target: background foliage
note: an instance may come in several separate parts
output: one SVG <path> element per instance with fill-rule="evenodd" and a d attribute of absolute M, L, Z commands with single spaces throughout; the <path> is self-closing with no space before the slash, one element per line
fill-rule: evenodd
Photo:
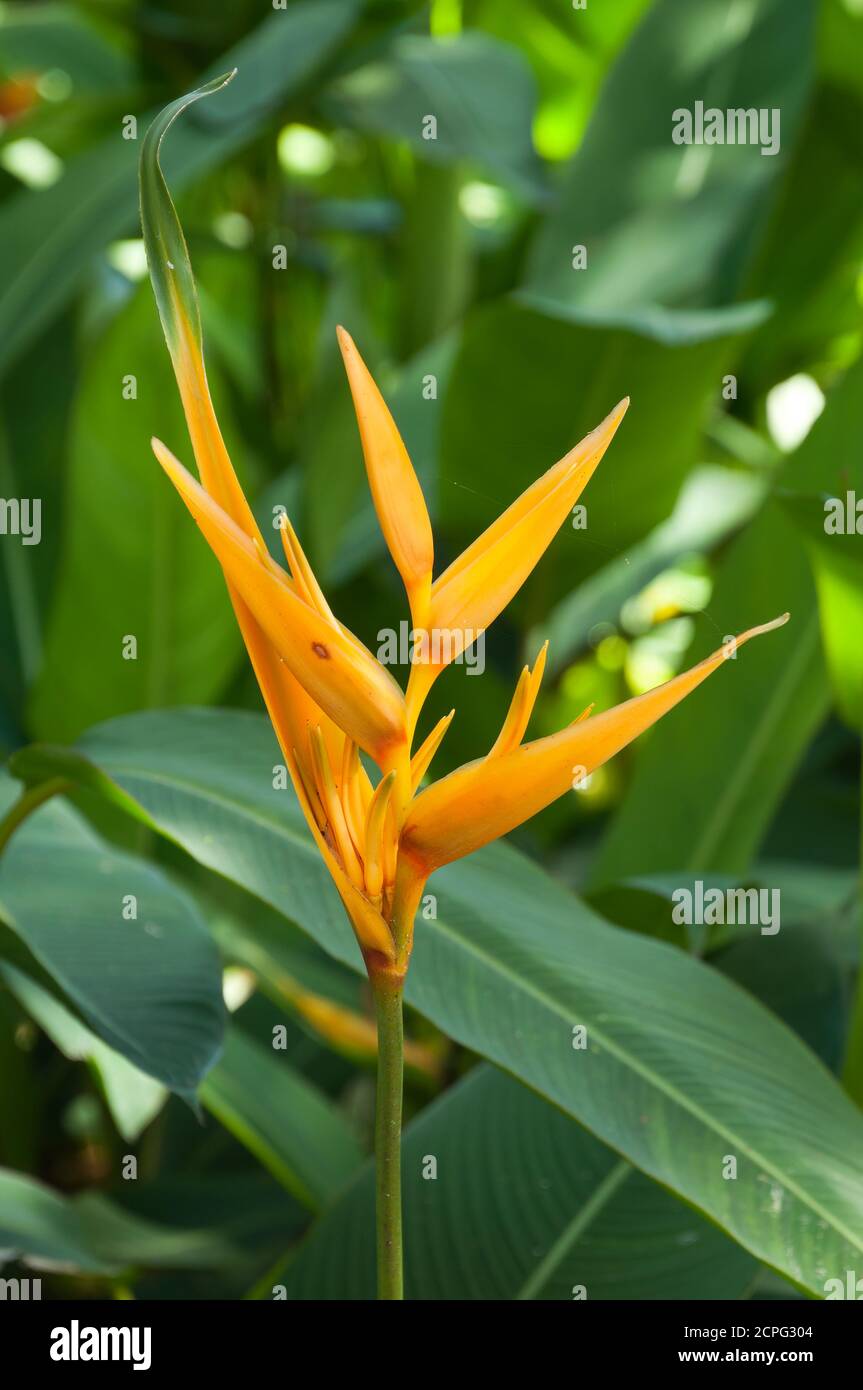
<path fill-rule="evenodd" d="M 236 81 L 172 130 L 163 158 L 197 271 L 213 395 L 235 463 L 276 552 L 275 509 L 287 507 L 339 616 L 369 644 L 405 616 L 399 583 L 377 532 L 333 327 L 345 323 L 382 383 L 427 490 L 441 566 L 627 393 L 631 412 L 586 495 L 587 529 L 566 528 L 488 641 L 484 675 L 450 669 L 430 697 L 427 722 L 458 708 L 435 772 L 476 756 L 492 744 L 521 664 L 550 636 L 549 674 L 534 726 L 541 733 L 656 684 L 748 626 L 790 609 L 792 624 L 747 652 L 623 756 L 514 837 L 437 877 L 438 919 L 421 923 L 411 975 L 405 1155 L 407 1294 L 419 1298 L 607 1298 L 823 1296 L 826 1280 L 863 1267 L 863 1012 L 858 997 L 863 575 L 860 537 L 824 535 L 824 498 L 863 493 L 863 150 L 863 10 L 856 0 L 628 0 L 576 10 L 554 0 L 294 0 L 288 3 L 6 3 L 0 12 L 0 494 L 41 500 L 41 544 L 0 535 L 2 809 L 55 778 L 65 790 L 19 828 L 0 862 L 0 1236 L 5 1276 L 41 1272 L 50 1295 L 190 1297 L 370 1297 L 374 1275 L 369 1149 L 375 1036 L 352 936 L 289 794 L 272 786 L 278 759 L 215 563 L 150 455 L 154 432 L 188 462 L 191 454 L 144 265 L 137 221 L 137 158 L 145 125 L 165 102 L 236 65 Z M 676 927 L 670 893 L 695 881 L 781 889 L 782 929 Z M 780 109 L 781 151 L 671 144 L 671 110 L 694 103 Z M 570 1043 L 579 1023 L 593 1039 L 587 1054 Z M 572 269 L 574 245 L 588 247 L 588 270 Z M 738 1158 L 738 1181 L 721 1177 L 726 1155 Z"/>

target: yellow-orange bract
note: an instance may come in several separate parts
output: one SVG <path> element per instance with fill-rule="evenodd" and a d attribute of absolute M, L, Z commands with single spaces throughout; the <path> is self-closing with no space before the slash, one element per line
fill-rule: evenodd
<path fill-rule="evenodd" d="M 304 814 L 341 897 L 371 973 L 403 976 L 410 958 L 413 918 L 431 871 L 503 835 L 557 798 L 655 722 L 721 665 L 730 652 L 727 646 L 666 684 L 597 715 L 589 710 L 560 734 L 523 743 L 545 666 L 545 650 L 521 674 L 501 733 L 488 754 L 422 790 L 420 786 L 453 716 L 444 717 L 415 752 L 412 739 L 424 700 L 438 673 L 491 624 L 521 586 L 567 516 L 602 458 L 627 410 L 627 400 L 519 497 L 437 580 L 433 580 L 433 539 L 423 494 L 395 422 L 348 333 L 338 330 L 354 402 L 371 490 L 381 527 L 406 589 L 414 628 L 420 634 L 405 695 L 374 655 L 333 615 L 289 520 L 282 518 L 286 571 L 270 557 L 238 482 L 215 420 L 197 335 L 184 329 L 181 307 L 177 305 L 175 365 L 201 481 L 196 481 L 158 440 L 153 448 L 222 566 L 240 626 Z M 359 756 L 360 748 L 374 760 L 382 775 L 374 786 Z M 735 645 L 784 622 L 786 616 L 740 636 Z M 442 653 L 437 632 L 450 635 Z"/>

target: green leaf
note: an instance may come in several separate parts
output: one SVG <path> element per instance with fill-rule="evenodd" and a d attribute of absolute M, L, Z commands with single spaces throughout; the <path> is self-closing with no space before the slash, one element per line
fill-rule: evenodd
<path fill-rule="evenodd" d="M 230 1253 L 217 1269 L 203 1269 L 194 1281 L 182 1270 L 169 1279 L 154 1260 L 152 1273 L 139 1275 L 131 1286 L 135 1298 L 187 1299 L 202 1298 L 240 1299 L 246 1295 L 250 1284 L 281 1257 L 290 1240 L 301 1235 L 308 1223 L 308 1213 L 275 1180 L 255 1166 L 247 1174 L 232 1165 L 212 1171 L 195 1165 L 178 1172 L 172 1163 L 170 1171 L 145 1182 L 123 1182 L 113 1185 L 108 1196 L 125 1212 L 171 1231 L 194 1232 L 214 1243 L 220 1240 Z"/>
<path fill-rule="evenodd" d="M 844 1052 L 848 1022 L 846 978 L 840 955 L 840 943 L 833 940 L 820 927 L 787 925 L 783 920 L 781 932 L 768 948 L 757 933 L 741 938 L 715 958 L 718 967 L 782 1017 L 834 1072 L 839 1072 Z"/>
<path fill-rule="evenodd" d="M 183 341 L 178 315 L 182 316 L 199 350 L 201 346 L 201 328 L 197 292 L 186 243 L 160 164 L 161 146 L 167 132 L 181 114 L 200 99 L 220 92 L 237 75 L 234 68 L 167 105 L 150 124 L 142 145 L 139 172 L 141 221 L 150 277 L 167 343 L 178 370 Z"/>
<path fill-rule="evenodd" d="M 219 1052 L 224 1020 L 219 962 L 213 944 L 190 899 L 157 869 L 103 843 L 69 805 L 52 801 L 35 812 L 15 833 L 0 861 L 0 915 L 26 954 L 11 961 L 30 975 L 35 964 L 37 983 L 52 990 L 100 1038 L 139 1069 L 181 1094 L 190 1095 Z M 0 782 L 0 806 L 6 812 L 15 800 L 15 785 L 5 775 Z"/>
<path fill-rule="evenodd" d="M 98 249 L 135 228 L 138 206 L 136 141 L 122 139 L 118 130 L 68 164 L 61 179 L 47 190 L 21 193 L 0 211 L 0 259 L 5 267 L 4 286 L 0 294 L 0 372 L 66 302 L 88 270 Z M 214 73 L 238 69 L 232 92 L 221 100 L 218 116 L 185 122 L 173 136 L 165 162 L 174 192 L 245 145 L 274 114 L 288 95 L 308 80 L 345 34 L 357 11 L 357 0 L 301 0 L 286 11 L 273 13 L 214 65 Z M 152 111 L 138 120 L 143 128 L 160 113 Z"/>
<path fill-rule="evenodd" d="M 587 643 L 592 627 L 601 622 L 617 623 L 623 603 L 648 585 L 661 572 L 689 553 L 710 551 L 723 543 L 750 518 L 764 494 L 764 480 L 746 473 L 716 466 L 696 469 L 687 480 L 671 516 L 627 552 L 610 560 L 603 568 L 561 600 L 527 636 L 526 650 L 537 651 L 544 640 L 550 641 L 546 679 L 561 672 Z"/>
<path fill-rule="evenodd" d="M 405 1130 L 402 1155 L 406 1297 L 419 1300 L 573 1300 L 580 1285 L 587 1299 L 728 1299 L 741 1297 L 756 1275 L 756 1262 L 709 1223 L 640 1174 L 561 1113 L 492 1067 L 480 1066 L 421 1113 Z M 270 1297 L 273 1285 L 284 1284 L 288 1299 L 370 1299 L 375 1297 L 374 1173 L 368 1164 L 339 1202 L 323 1216 L 296 1254 L 258 1287 L 260 1297 Z"/>
<path fill-rule="evenodd" d="M 0 385 L 0 497 L 39 499 L 38 529 L 32 526 L 36 518 L 31 511 L 29 519 L 36 545 L 22 537 L 5 536 L 0 551 L 0 645 L 4 653 L 0 677 L 0 738 L 12 745 L 20 743 L 26 695 L 42 664 L 44 620 L 53 594 L 62 534 L 65 503 L 65 464 L 71 412 L 78 371 L 71 331 L 72 317 L 67 314 L 57 332 L 43 334 L 17 362 Z"/>
<path fill-rule="evenodd" d="M 713 308 L 667 308 L 661 305 L 609 306 L 605 304 L 582 306 L 563 303 L 556 295 L 523 288 L 513 295 L 513 302 L 562 321 L 590 328 L 611 328 L 638 334 L 669 347 L 681 347 L 706 341 L 719 337 L 746 333 L 764 323 L 771 313 L 771 303 L 764 299 Z"/>
<path fill-rule="evenodd" d="M 602 885 L 631 875 L 661 871 L 746 873 L 794 771 L 830 704 L 814 585 L 805 551 L 787 513 L 789 497 L 809 497 L 823 516 L 823 500 L 812 499 L 813 487 L 843 497 L 850 484 L 863 496 L 863 466 L 860 462 L 860 408 L 863 362 L 847 373 L 802 444 L 783 467 L 778 480 L 783 507 L 774 498 L 725 554 L 708 613 L 702 618 L 687 664 L 715 647 L 718 639 L 787 610 L 792 614 L 785 641 L 786 658 L 778 667 L 774 650 L 756 650 L 734 686 L 732 703 L 719 683 L 708 684 L 698 703 L 687 702 L 673 718 L 654 730 L 638 761 L 637 772 L 593 866 L 593 883 Z M 851 682 L 859 648 L 840 621 L 829 629 L 834 662 L 847 662 Z"/>
<path fill-rule="evenodd" d="M 79 391 L 73 424 L 65 506 L 66 533 L 54 603 L 48 620 L 43 661 L 30 700 L 30 724 L 37 734 L 65 740 L 111 714 L 156 705 L 207 701 L 219 695 L 235 667 L 241 644 L 229 603 L 225 604 L 223 575 L 178 507 L 174 493 L 154 459 L 149 440 L 156 427 L 181 453 L 188 437 L 169 362 L 156 330 L 148 288 L 142 285 L 90 353 Z"/>
<path fill-rule="evenodd" d="M 863 650 L 859 638 L 863 616 L 863 517 L 856 511 L 863 496 L 863 464 L 860 457 L 863 440 L 863 358 L 847 372 L 812 431 L 789 463 L 780 499 L 803 537 L 814 575 L 826 659 L 839 711 L 850 726 L 858 731 L 863 725 Z"/>
<path fill-rule="evenodd" d="M 204 1105 L 246 1146 L 290 1192 L 310 1207 L 318 1208 L 329 1202 L 346 1183 L 361 1160 L 360 1148 L 346 1122 L 330 1102 L 273 1050 L 268 1050 L 234 1027 L 228 1030 L 224 1055 L 205 1080 L 200 1093 Z"/>
<path fill-rule="evenodd" d="M 0 1246 L 5 1254 L 23 1255 L 34 1269 L 68 1266 L 86 1273 L 110 1275 L 134 1264 L 156 1264 L 180 1268 L 219 1266 L 234 1256 L 230 1243 L 220 1236 L 194 1230 L 170 1229 L 128 1214 L 102 1196 L 90 1193 L 71 1199 L 59 1195 L 41 1183 L 18 1173 L 0 1169 Z"/>
<path fill-rule="evenodd" d="M 130 86 L 135 79 L 135 68 L 130 58 L 78 9 L 56 3 L 22 4 L 4 4 L 0 22 L 0 46 L 4 73 L 43 73 L 52 69 L 60 69 L 72 78 L 78 100 L 84 92 L 103 96 L 112 89 Z"/>
<path fill-rule="evenodd" d="M 610 72 L 583 140 L 571 164 L 557 208 L 544 223 L 534 246 L 528 284 L 548 296 L 583 308 L 620 309 L 657 305 L 693 308 L 733 301 L 769 199 L 787 162 L 811 83 L 815 4 L 807 0 L 790 7 L 779 0 L 757 0 L 732 16 L 724 0 L 702 0 L 695 11 L 689 0 L 657 0 L 634 33 Z M 780 110 L 780 152 L 764 156 L 757 144 L 678 145 L 671 141 L 675 110 L 691 110 L 697 98 L 707 107 Z M 572 247 L 577 244 L 587 246 L 588 270 L 572 269 Z"/>
<path fill-rule="evenodd" d="M 751 649 L 730 681 L 708 683 L 696 701 L 689 701 L 652 732 L 646 745 L 637 752 L 637 770 L 591 870 L 594 886 L 639 874 L 671 871 L 686 875 L 708 872 L 739 875 L 747 872 L 799 761 L 828 710 L 829 694 L 820 643 L 814 592 L 806 561 L 792 528 L 772 502 L 726 551 L 708 611 L 698 622 L 696 639 L 684 662 L 689 666 L 730 635 L 789 610 L 792 616 L 782 643 Z"/>
<path fill-rule="evenodd" d="M 669 946 L 610 927 L 535 866 L 505 845 L 496 845 L 444 870 L 432 880 L 438 916 L 419 923 L 408 985 L 409 1000 L 448 1035 L 508 1070 L 574 1117 L 633 1164 L 702 1210 L 755 1255 L 817 1294 L 834 1271 L 852 1267 L 863 1249 L 863 1180 L 853 1158 L 863 1140 L 863 1120 L 826 1070 L 790 1031 L 716 971 Z M 272 769 L 280 759 L 266 720 L 242 713 L 191 711 L 120 719 L 89 733 L 79 746 L 162 830 L 203 864 L 241 884 L 302 925 L 332 954 L 360 968 L 356 945 L 290 793 L 273 787 Z M 721 1176 L 726 1155 L 738 1158 L 738 1181 Z M 587 1029 L 588 1049 L 573 1049 L 573 1028 Z"/>
<path fill-rule="evenodd" d="M 165 1088 L 108 1046 L 46 990 L 11 965 L 0 963 L 0 973 L 14 995 L 43 1031 L 67 1058 L 88 1061 L 104 1090 L 106 1103 L 121 1135 L 130 1142 L 135 1141 L 163 1106 L 167 1093 Z"/>
<path fill-rule="evenodd" d="M 814 576 L 825 655 L 838 710 L 850 727 L 859 730 L 863 725 L 863 646 L 858 639 L 863 626 L 863 533 L 852 532 L 825 534 L 825 499 L 796 498 L 788 506 L 804 537 Z M 844 496 L 828 500 L 834 505 L 841 505 L 843 512 L 850 508 Z M 854 507 L 857 496 L 852 491 L 849 520 L 855 523 Z"/>
<path fill-rule="evenodd" d="M 723 366 L 733 345 L 729 338 L 717 338 L 675 347 L 613 327 L 582 324 L 508 300 L 479 308 L 466 319 L 444 403 L 441 444 L 440 515 L 457 538 L 471 539 L 605 416 L 627 394 L 632 403 L 608 453 L 582 497 L 588 524 L 578 531 L 565 525 L 542 569 L 526 586 L 524 602 L 534 623 L 558 597 L 668 518 L 684 477 L 695 457 L 707 400 L 718 397 Z M 552 559 L 559 557 L 557 577 Z"/>
<path fill-rule="evenodd" d="M 819 33 L 819 80 L 771 218 L 770 227 L 746 282 L 746 293 L 768 297 L 777 306 L 769 321 L 755 334 L 739 371 L 749 399 L 755 399 L 789 374 L 812 363 L 820 379 L 825 365 L 837 359 L 847 361 L 844 345 L 859 333 L 859 306 L 856 293 L 858 268 L 863 250 L 863 212 L 859 195 L 859 172 L 863 150 L 863 103 L 860 99 L 860 16 L 846 15 L 848 28 L 841 41 L 843 55 L 851 63 L 858 92 L 848 82 L 836 87 L 825 80 L 826 33 L 831 23 L 846 12 L 841 4 L 831 3 L 821 9 Z M 789 235 L 789 228 L 806 226 L 806 237 Z"/>
<path fill-rule="evenodd" d="M 519 50 L 476 31 L 447 40 L 415 35 L 397 36 L 384 58 L 357 69 L 327 88 L 324 102 L 336 119 L 388 137 L 404 140 L 431 162 L 471 161 L 508 183 L 531 199 L 543 193 L 540 163 L 532 145 L 531 129 L 536 99 L 535 85 L 529 68 Z M 427 123 L 430 116 L 437 122 L 432 135 Z"/>

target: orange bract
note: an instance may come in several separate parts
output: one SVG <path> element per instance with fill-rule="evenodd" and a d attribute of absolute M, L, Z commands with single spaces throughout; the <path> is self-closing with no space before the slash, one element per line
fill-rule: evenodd
<path fill-rule="evenodd" d="M 407 590 L 415 629 L 420 632 L 406 698 L 382 664 L 335 618 L 287 517 L 281 529 L 289 575 L 270 557 L 237 482 L 206 391 L 203 361 L 192 333 L 182 334 L 177 373 L 205 490 L 157 440 L 153 448 L 222 565 L 253 664 L 309 826 L 332 875 L 370 967 L 403 973 L 409 960 L 413 914 L 429 873 L 514 828 L 560 796 L 662 716 L 724 662 L 725 648 L 666 684 L 601 715 L 586 715 L 555 736 L 522 743 L 542 678 L 546 647 L 519 678 L 505 725 L 488 755 L 421 791 L 419 786 L 453 717 L 444 718 L 412 756 L 413 732 L 425 697 L 439 671 L 493 621 L 527 577 L 588 482 L 622 420 L 629 401 L 622 401 L 597 428 L 529 488 L 433 583 L 433 537 L 422 492 L 395 423 L 349 336 L 340 329 L 339 336 L 356 408 L 371 488 L 384 535 Z M 383 773 L 375 790 L 357 753 L 362 747 Z M 448 633 L 445 658 L 433 638 L 439 629 Z M 738 645 L 782 621 L 743 634 Z"/>

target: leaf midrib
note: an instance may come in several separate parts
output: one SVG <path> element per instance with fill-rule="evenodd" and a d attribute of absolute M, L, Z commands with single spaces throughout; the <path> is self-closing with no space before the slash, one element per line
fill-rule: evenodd
<path fill-rule="evenodd" d="M 513 1296 L 516 1301 L 533 1300 L 559 1267 L 564 1255 L 568 1253 L 613 1197 L 619 1188 L 635 1170 L 633 1165 L 627 1160 L 621 1160 L 605 1174 L 592 1193 L 581 1205 L 575 1215 L 553 1243 L 543 1258 L 525 1280 L 520 1288 Z"/>

